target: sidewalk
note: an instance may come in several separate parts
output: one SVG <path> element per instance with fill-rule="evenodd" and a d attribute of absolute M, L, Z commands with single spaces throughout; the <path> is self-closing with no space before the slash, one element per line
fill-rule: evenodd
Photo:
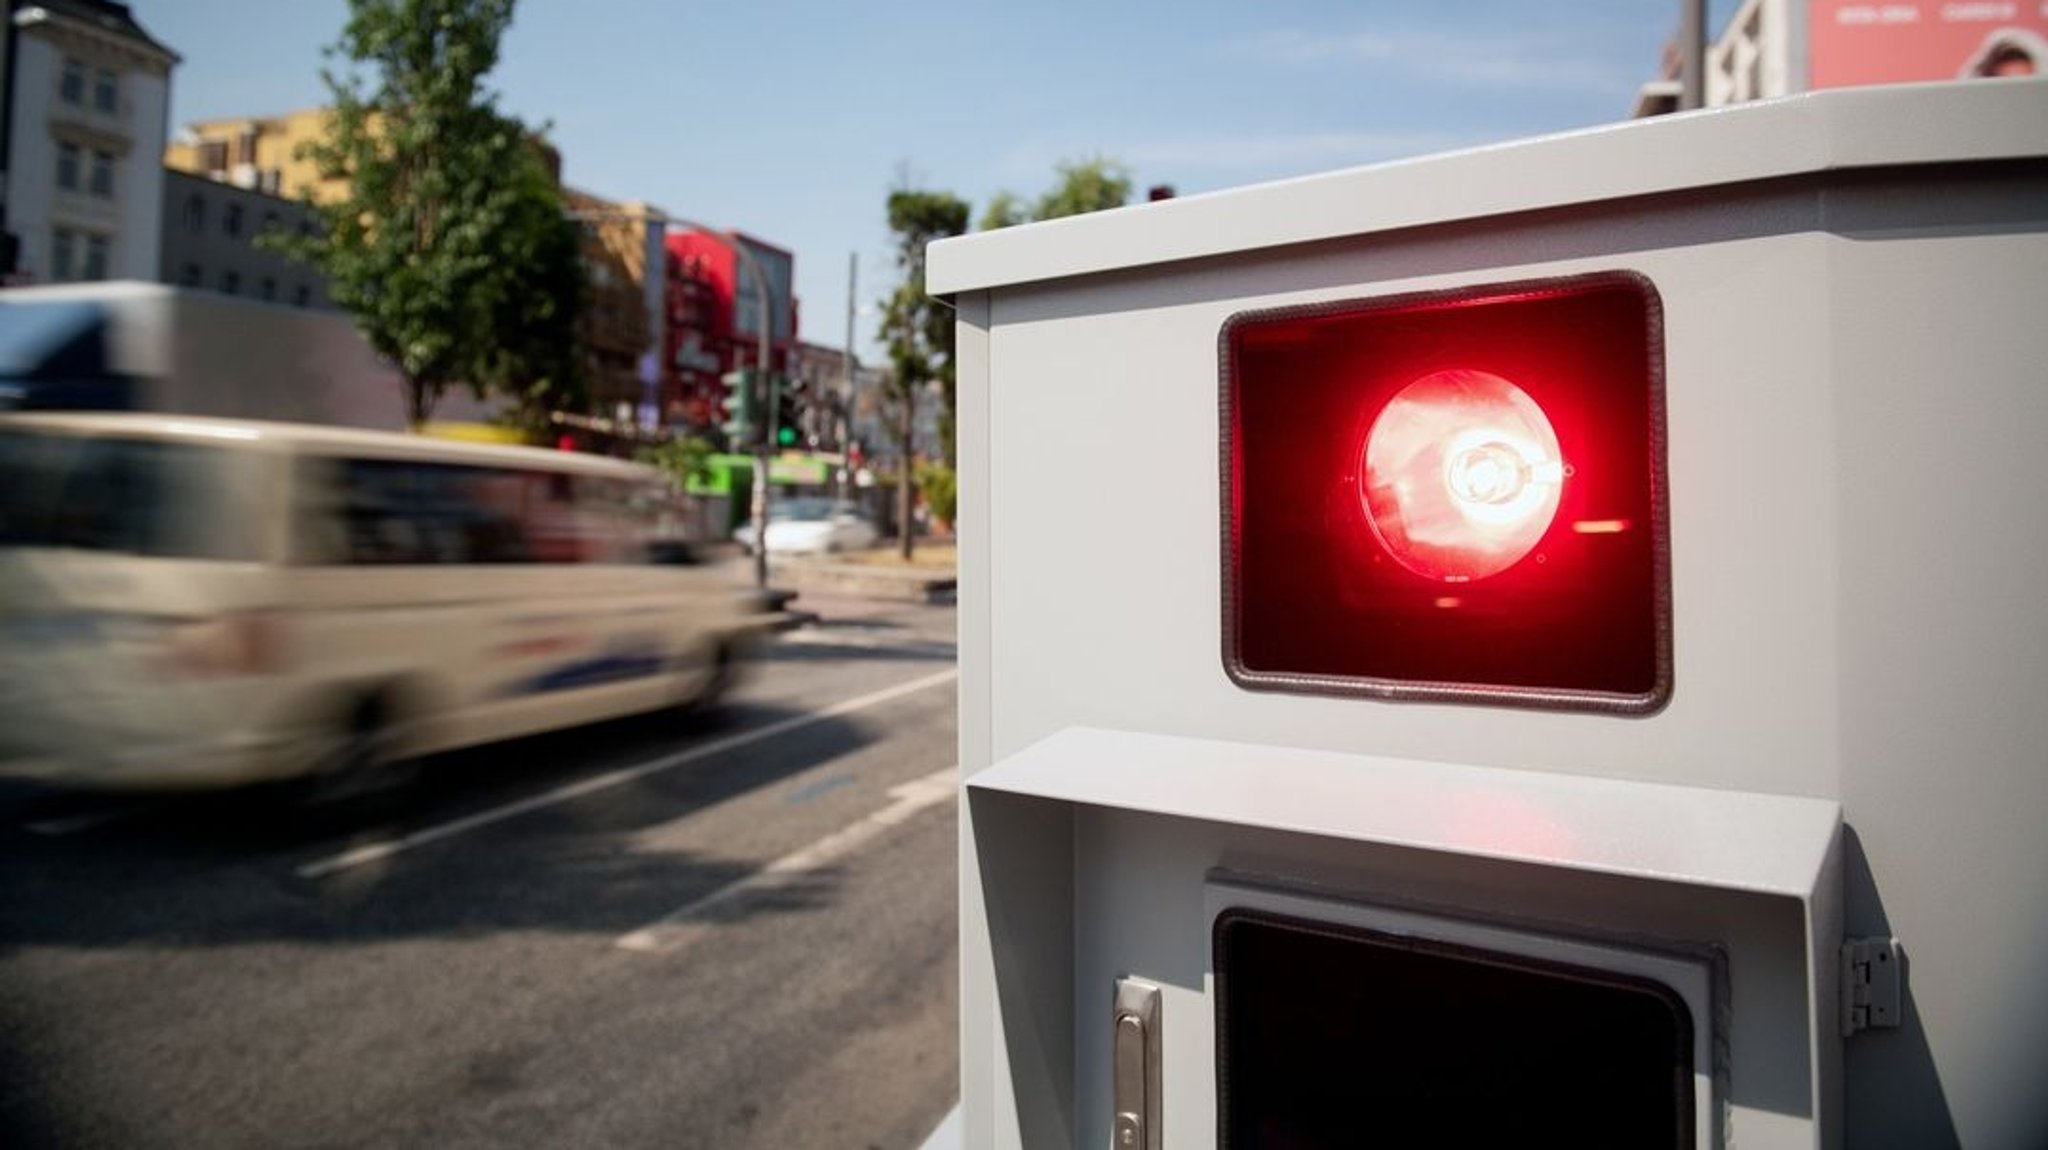
<path fill-rule="evenodd" d="M 804 596 L 866 599 L 920 603 L 949 602 L 957 584 L 954 547 L 951 541 L 926 540 L 918 544 L 912 562 L 905 565 L 892 545 L 872 550 L 831 555 L 771 556 L 769 582 L 772 588 L 795 592 L 797 600 L 791 607 L 800 612 Z M 738 577 L 751 579 L 752 558 L 735 545 L 720 544 L 706 549 L 706 560 L 716 565 L 732 567 Z"/>
<path fill-rule="evenodd" d="M 762 613 L 775 618 L 767 630 L 790 630 L 825 617 L 856 616 L 890 604 L 950 604 L 958 579 L 951 540 L 923 540 L 906 566 L 893 545 L 832 555 L 802 555 L 798 557 L 769 557 L 767 590 L 762 592 Z M 742 585 L 754 584 L 754 557 L 730 542 L 715 542 L 697 550 L 703 561 Z"/>
<path fill-rule="evenodd" d="M 828 595 L 922 603 L 948 602 L 958 584 L 953 543 L 929 541 L 918 546 L 910 563 L 906 564 L 893 547 L 834 555 L 780 557 L 771 555 L 770 582 L 775 586 L 795 589 L 799 594 Z"/>

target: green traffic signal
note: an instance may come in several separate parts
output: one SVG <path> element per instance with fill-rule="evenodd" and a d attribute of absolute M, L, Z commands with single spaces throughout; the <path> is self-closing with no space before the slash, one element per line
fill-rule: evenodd
<path fill-rule="evenodd" d="M 792 427 L 785 425 L 779 428 L 777 432 L 777 439 L 779 446 L 788 447 L 795 445 L 797 438 L 796 430 Z"/>

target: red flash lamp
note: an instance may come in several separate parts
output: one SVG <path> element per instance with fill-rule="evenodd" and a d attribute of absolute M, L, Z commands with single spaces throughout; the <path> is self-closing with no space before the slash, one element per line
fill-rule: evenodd
<path fill-rule="evenodd" d="M 1539 407 L 1512 382 L 1482 371 L 1456 369 L 1438 372 L 1404 387 L 1381 411 L 1368 433 L 1359 474 L 1362 499 L 1371 528 L 1391 556 L 1418 576 L 1453 583 L 1488 577 L 1514 565 L 1536 547 L 1556 517 L 1565 470 L 1555 432 Z"/>
<path fill-rule="evenodd" d="M 1248 689 L 1643 713 L 1664 705 L 1672 683 L 1664 481 L 1661 310 L 1653 286 L 1632 272 L 1241 314 L 1223 332 L 1225 670 Z"/>

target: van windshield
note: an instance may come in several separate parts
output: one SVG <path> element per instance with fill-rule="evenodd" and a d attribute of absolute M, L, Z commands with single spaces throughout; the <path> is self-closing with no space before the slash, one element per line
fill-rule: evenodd
<path fill-rule="evenodd" d="M 58 548 L 174 558 L 249 559 L 244 532 L 223 529 L 236 516 L 227 497 L 224 452 L 216 447 L 143 439 L 84 437 L 0 429 L 0 548 Z"/>

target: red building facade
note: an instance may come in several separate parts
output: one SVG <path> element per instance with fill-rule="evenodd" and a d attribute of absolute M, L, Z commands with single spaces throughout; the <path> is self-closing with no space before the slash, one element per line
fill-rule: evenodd
<path fill-rule="evenodd" d="M 793 254 L 744 235 L 676 229 L 667 234 L 665 368 L 670 423 L 701 430 L 719 425 L 726 397 L 724 374 L 756 365 L 760 319 L 759 285 L 737 248 L 743 246 L 766 282 L 769 298 L 770 370 L 787 375 L 796 340 L 798 306 L 793 294 Z"/>

